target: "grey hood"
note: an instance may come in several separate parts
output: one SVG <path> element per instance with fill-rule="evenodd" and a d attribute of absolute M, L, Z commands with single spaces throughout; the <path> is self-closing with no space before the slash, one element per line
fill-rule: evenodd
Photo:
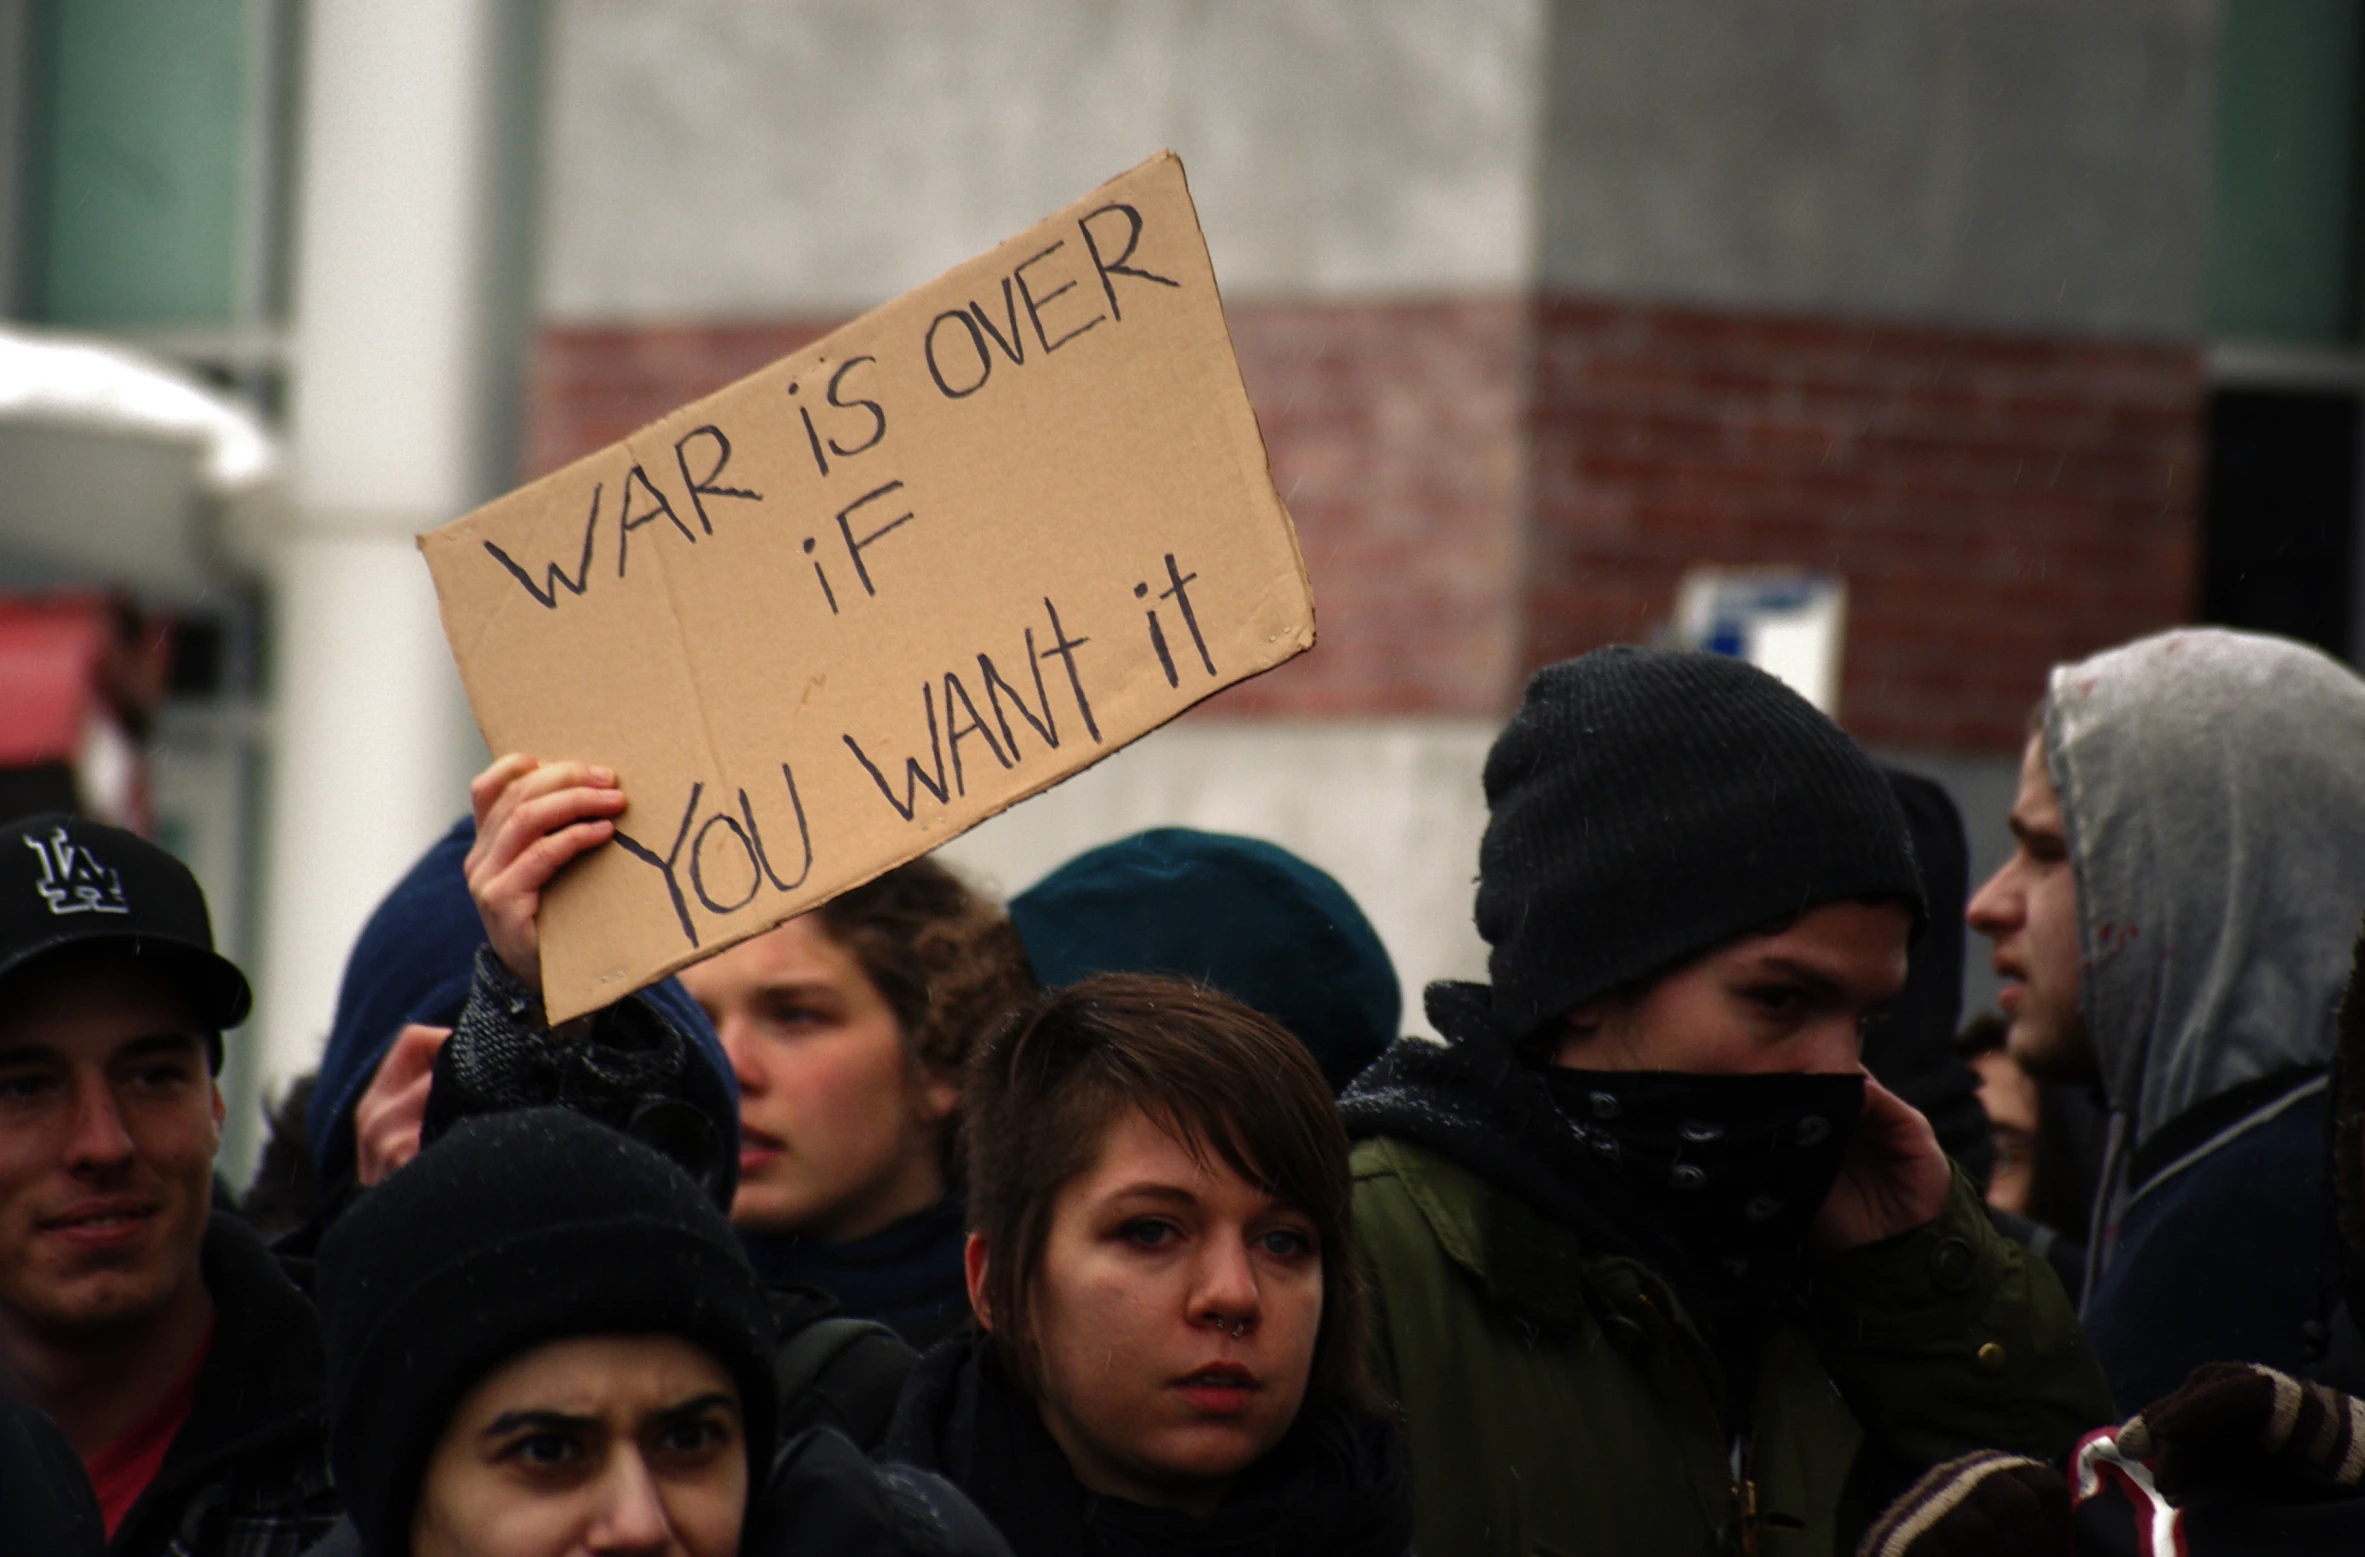
<path fill-rule="evenodd" d="M 2242 1083 L 2292 1066 L 2328 1063 L 2335 1049 L 2334 1017 L 2365 900 L 2365 681 L 2317 650 L 2278 638 L 2213 629 L 2178 629 L 2052 671 L 2044 711 L 2044 752 L 2063 812 L 2078 898 L 2081 964 L 2080 1003 L 2124 1152 L 2188 1109 Z"/>

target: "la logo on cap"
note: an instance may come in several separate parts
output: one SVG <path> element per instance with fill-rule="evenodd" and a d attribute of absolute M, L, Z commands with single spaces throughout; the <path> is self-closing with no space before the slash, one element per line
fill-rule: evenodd
<path fill-rule="evenodd" d="M 54 916 L 85 912 L 128 915 L 130 909 L 117 872 L 99 861 L 87 848 L 74 844 L 63 825 L 53 829 L 48 838 L 26 837 L 23 841 L 39 860 L 41 875 L 35 886 Z"/>

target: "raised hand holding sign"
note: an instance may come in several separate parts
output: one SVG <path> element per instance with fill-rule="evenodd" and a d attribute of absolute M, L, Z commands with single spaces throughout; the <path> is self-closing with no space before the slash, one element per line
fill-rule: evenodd
<path fill-rule="evenodd" d="M 586 850 L 539 894 L 538 947 L 548 1017 L 563 1022 L 906 861 L 1108 754 L 1212 694 L 1311 647 L 1313 608 L 1293 530 L 1273 487 L 1179 161 L 1162 153 L 1020 236 L 753 375 L 421 539 L 463 679 L 489 747 L 609 769 L 627 800 L 611 837 Z"/>

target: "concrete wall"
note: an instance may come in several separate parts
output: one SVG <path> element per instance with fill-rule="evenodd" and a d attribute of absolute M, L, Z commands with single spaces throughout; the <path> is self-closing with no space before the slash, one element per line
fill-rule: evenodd
<path fill-rule="evenodd" d="M 1018 229 L 1164 144 L 1186 159 L 1280 487 L 1298 516 L 1322 610 L 1323 648 L 953 843 L 946 855 L 1014 891 L 1083 848 L 1153 824 L 1181 823 L 1272 837 L 1333 871 L 1366 906 L 1397 959 L 1413 1029 L 1423 982 L 1484 969 L 1470 919 L 1484 747 L 1532 661 L 1652 631 L 1682 567 L 1699 560 L 1805 562 L 1849 572 L 1863 632 L 1843 719 L 1955 788 L 1982 877 L 2001 856 L 2020 712 L 2048 659 L 2183 612 L 2189 592 L 2215 0 L 726 0 L 554 0 L 532 470 L 549 469 L 755 367 Z M 1984 944 L 1971 947 L 1971 1005 L 1993 999 Z"/>
<path fill-rule="evenodd" d="M 2204 0 L 1555 0 L 1541 197 L 1541 278 L 1550 288 L 1732 306 L 2174 338 L 2200 334 L 2217 6 Z"/>
<path fill-rule="evenodd" d="M 416 0 L 399 6 L 317 5 L 308 19 L 289 418 L 289 522 L 271 571 L 274 729 L 264 851 L 266 892 L 255 1033 L 261 1084 L 271 1090 L 317 1061 L 351 942 L 385 893 L 466 806 L 466 779 L 484 761 L 413 537 L 496 495 L 514 458 L 505 446 L 517 376 L 526 249 L 513 227 L 528 208 L 515 116 L 530 99 L 538 13 L 526 0 Z"/>
<path fill-rule="evenodd" d="M 1229 295 L 1511 289 L 1527 280 L 1534 246 L 1529 217 L 1544 32 L 1540 0 L 1130 0 L 1125 5 L 1056 0 L 556 0 L 549 82 L 551 146 L 542 277 L 545 312 L 556 320 L 727 318 L 857 310 L 892 296 L 999 241 L 1165 145 L 1184 157 L 1218 271 Z"/>
<path fill-rule="evenodd" d="M 1744 307 L 2187 339 L 2201 324 L 2216 0 L 1533 0 L 1149 0 L 1120 6 L 1073 0 L 555 0 L 543 307 L 554 320 L 753 318 L 851 311 L 887 297 L 991 244 L 1164 144 L 1185 156 L 1220 273 L 1233 296 L 1497 291 L 1525 286 Z"/>
<path fill-rule="evenodd" d="M 1181 825 L 1277 840 L 1332 874 L 1362 906 L 1391 953 L 1404 994 L 1404 1030 L 1429 1031 L 1421 1012 L 1421 988 L 1433 978 L 1484 978 L 1486 950 L 1472 924 L 1472 901 L 1485 809 L 1479 776 L 1495 727 L 1492 721 L 1434 720 L 1334 721 L 1185 719 L 946 845 L 940 855 L 1001 894 L 1019 892 L 1076 853 L 1151 826 Z"/>

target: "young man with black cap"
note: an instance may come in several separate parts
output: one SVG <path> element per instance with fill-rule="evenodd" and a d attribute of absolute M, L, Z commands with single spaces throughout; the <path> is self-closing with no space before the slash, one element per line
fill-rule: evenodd
<path fill-rule="evenodd" d="M 175 858 L 129 833 L 53 813 L 0 828 L 0 1384 L 60 1424 L 95 1488 L 113 1553 L 272 1554 L 297 1552 L 328 1527 L 336 1510 L 320 1445 L 320 1345 L 312 1312 L 243 1223 L 212 1210 L 214 1156 L 219 1145 L 221 1032 L 244 1018 L 251 1000 L 244 976 L 215 950 L 199 885 Z"/>
<path fill-rule="evenodd" d="M 1476 924 L 1491 946 L 1492 985 L 1432 985 L 1427 1009 L 1447 1044 L 1398 1043 L 1343 1103 L 1357 1147 L 1357 1230 L 1375 1300 L 1374 1364 L 1406 1415 L 1419 1549 L 1456 1552 L 1839 1552 L 1913 1474 L 1964 1449 L 1993 1444 L 2053 1458 L 2113 1412 L 2107 1390 L 2051 1272 L 1997 1235 L 1923 1117 L 1864 1073 L 1859 1027 L 1899 994 L 1926 909 L 1903 814 L 1879 770 L 1831 722 L 1766 674 L 1729 659 L 1615 648 L 1544 669 L 1490 754 Z"/>

